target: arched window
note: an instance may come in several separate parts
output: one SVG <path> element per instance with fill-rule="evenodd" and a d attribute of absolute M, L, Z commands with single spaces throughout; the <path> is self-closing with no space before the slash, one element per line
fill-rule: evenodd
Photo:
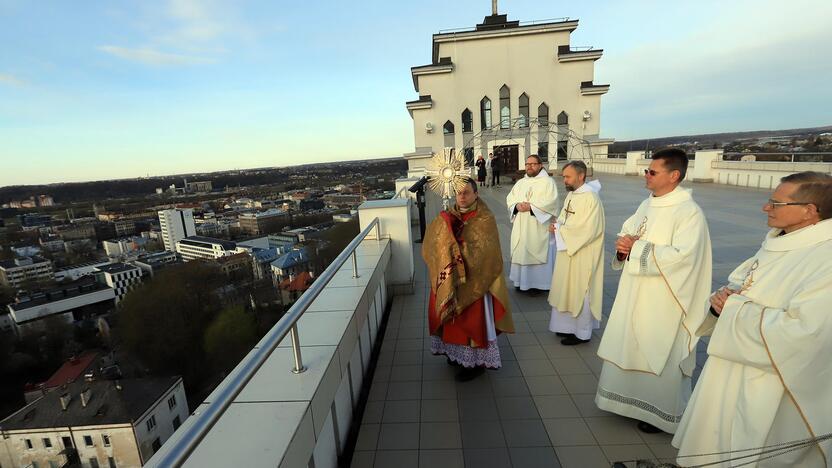
<path fill-rule="evenodd" d="M 544 126 L 548 125 L 549 115 L 549 107 L 545 102 L 540 104 L 538 108 L 538 126 Z"/>
<path fill-rule="evenodd" d="M 511 123 L 510 102 L 510 90 L 507 85 L 503 85 L 500 89 L 499 95 L 500 95 L 500 129 L 506 129 L 510 128 Z"/>
<path fill-rule="evenodd" d="M 464 133 L 473 132 L 473 115 L 471 111 L 467 108 L 461 113 L 462 125 L 462 132 Z"/>
<path fill-rule="evenodd" d="M 455 133 L 454 124 L 449 120 L 444 123 L 443 128 L 443 134 L 447 135 Z"/>
<path fill-rule="evenodd" d="M 557 124 L 560 125 L 568 125 L 568 115 L 564 112 L 566 111 L 563 111 L 557 115 Z"/>
<path fill-rule="evenodd" d="M 519 98 L 519 128 L 525 128 L 529 126 L 529 98 L 527 94 L 523 93 Z"/>
<path fill-rule="evenodd" d="M 482 99 L 480 103 L 481 123 L 481 130 L 489 129 L 492 125 L 492 107 L 490 99 L 487 96 Z"/>

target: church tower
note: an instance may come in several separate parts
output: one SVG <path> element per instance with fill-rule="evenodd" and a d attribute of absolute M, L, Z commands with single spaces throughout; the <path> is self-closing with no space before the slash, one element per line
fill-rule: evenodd
<path fill-rule="evenodd" d="M 470 164 L 479 154 L 487 158 L 489 153 L 503 157 L 506 173 L 521 169 L 528 154 L 537 154 L 548 161 L 550 170 L 556 170 L 556 162 L 582 158 L 590 165 L 593 158 L 606 157 L 608 145 L 614 141 L 600 136 L 601 98 L 609 89 L 610 85 L 594 83 L 594 62 L 602 57 L 603 49 L 570 46 L 570 35 L 578 26 L 578 20 L 566 18 L 525 23 L 509 20 L 506 14 L 498 14 L 496 0 L 492 0 L 492 14 L 472 28 L 440 31 L 432 36 L 431 63 L 411 68 L 412 82 L 418 98 L 405 104 L 413 120 L 415 151 L 403 155 L 408 162 L 410 176 L 419 176 L 430 156 L 448 146 L 464 153 Z"/>

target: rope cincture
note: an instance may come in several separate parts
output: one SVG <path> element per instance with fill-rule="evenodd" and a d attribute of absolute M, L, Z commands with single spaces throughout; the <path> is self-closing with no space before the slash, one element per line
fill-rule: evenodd
<path fill-rule="evenodd" d="M 681 459 L 697 457 L 704 457 L 752 452 L 747 454 L 697 465 L 689 465 L 685 468 L 699 468 L 713 466 L 736 461 L 743 461 L 743 463 L 731 466 L 735 468 L 745 466 L 792 452 L 801 449 L 817 445 L 832 438 L 832 432 L 816 437 L 812 437 L 795 441 L 786 442 L 755 448 L 679 456 L 675 459 Z M 627 463 L 636 463 L 637 468 L 678 468 L 677 464 L 661 462 L 664 460 L 674 460 L 671 458 L 654 458 L 655 462 L 650 460 L 641 459 L 617 461 L 613 465 L 614 467 L 623 466 Z"/>

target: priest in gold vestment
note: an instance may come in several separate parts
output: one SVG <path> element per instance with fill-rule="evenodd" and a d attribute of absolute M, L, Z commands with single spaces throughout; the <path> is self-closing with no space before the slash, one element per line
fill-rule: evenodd
<path fill-rule="evenodd" d="M 459 381 L 471 380 L 484 372 L 485 368 L 496 369 L 502 367 L 497 335 L 504 332 L 513 333 L 514 327 L 510 311 L 498 231 L 494 216 L 483 200 L 478 197 L 476 182 L 468 178 L 465 187 L 456 194 L 456 203 L 433 220 L 425 232 L 422 255 L 428 269 L 428 279 L 431 287 L 428 308 L 428 317 L 432 354 L 447 356 L 448 364 L 462 367 L 456 376 Z"/>
<path fill-rule="evenodd" d="M 698 335 L 711 334 L 706 363 L 673 442 L 679 449 L 678 465 L 689 466 L 709 463 L 722 467 L 736 466 L 779 467 L 832 467 L 832 440 L 791 448 L 791 442 L 811 439 L 832 433 L 832 262 L 832 176 L 814 171 L 785 176 L 763 208 L 771 228 L 757 253 L 734 270 L 727 283 L 710 297 L 708 320 L 697 330 Z"/>
<path fill-rule="evenodd" d="M 586 181 L 587 167 L 582 161 L 570 161 L 561 169 L 567 193 L 560 215 L 549 229 L 556 238 L 557 253 L 549 298 L 549 302 L 552 307 L 549 330 L 562 337 L 561 343 L 565 345 L 576 345 L 590 341 L 593 330 L 600 327 L 602 308 L 604 264 L 604 241 L 605 221 L 604 210 L 599 196 L 600 184 L 597 180 Z"/>

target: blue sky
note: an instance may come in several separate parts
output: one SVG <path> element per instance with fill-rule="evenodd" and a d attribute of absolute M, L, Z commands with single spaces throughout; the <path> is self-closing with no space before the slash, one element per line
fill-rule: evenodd
<path fill-rule="evenodd" d="M 355 1 L 211 1 L 205 0 L 87 1 L 83 2 L 0 0 L 0 185 L 105 179 L 391 156 L 413 150 L 412 126 L 403 102 L 416 98 L 408 68 L 430 62 L 430 36 L 441 29 L 473 26 L 491 11 L 489 0 Z M 571 42 L 605 49 L 605 57 L 596 63 L 596 81 L 613 85 L 602 101 L 602 135 L 622 140 L 683 134 L 832 125 L 832 2 L 827 0 L 755 1 L 582 1 L 500 0 L 500 11 L 522 21 L 569 16 L 582 21 Z"/>

